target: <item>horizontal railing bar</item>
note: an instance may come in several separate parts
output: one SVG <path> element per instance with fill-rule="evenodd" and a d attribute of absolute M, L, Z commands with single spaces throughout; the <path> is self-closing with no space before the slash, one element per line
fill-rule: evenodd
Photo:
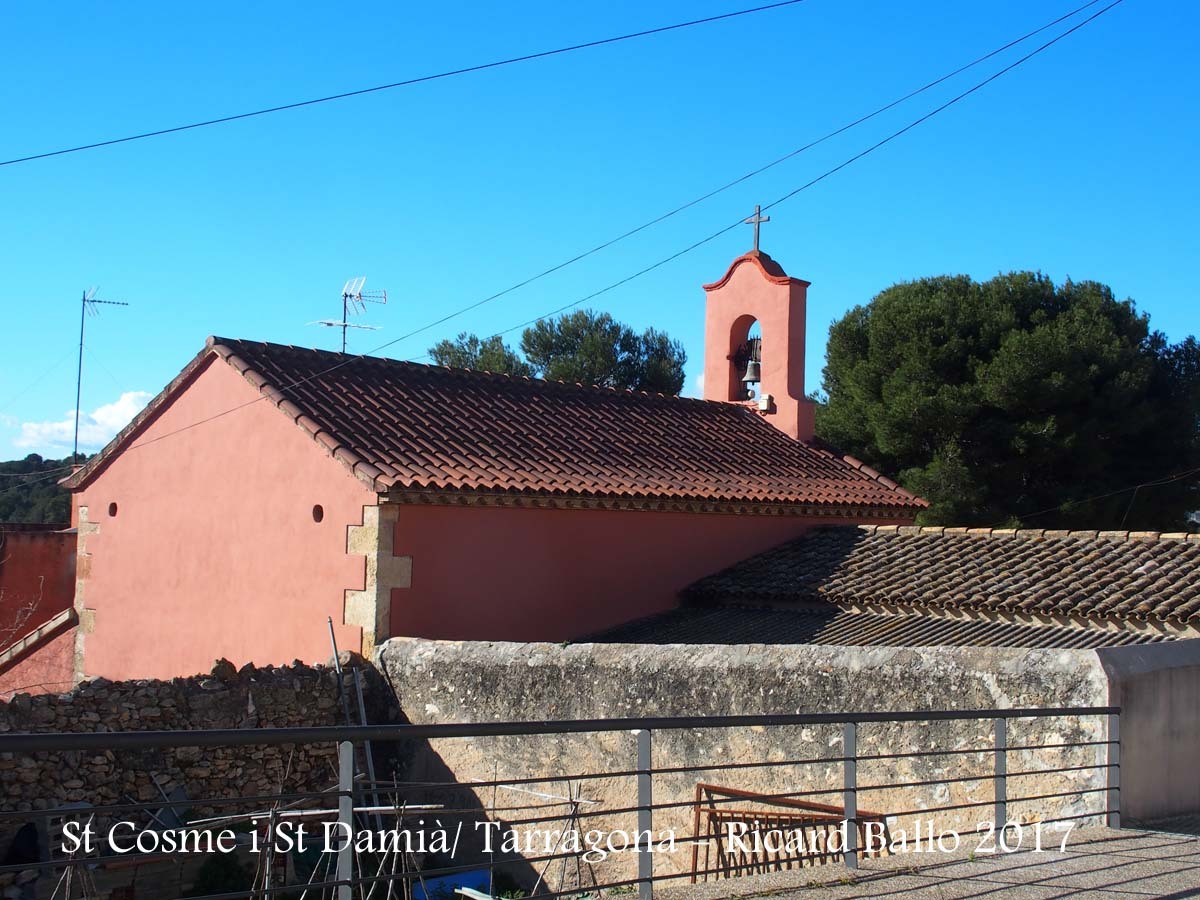
<path fill-rule="evenodd" d="M 676 801 L 676 802 L 651 804 L 647 806 L 631 806 L 600 810 L 578 812 L 573 816 L 577 819 L 592 818 L 633 813 L 647 809 L 656 811 L 661 810 L 691 808 L 695 807 L 695 800 Z M 799 797 L 831 795 L 840 795 L 842 791 L 835 789 L 769 794 L 763 795 L 754 802 L 765 802 L 772 799 L 787 799 Z M 748 802 L 745 798 L 715 798 L 707 803 L 711 805 L 725 805 Z M 509 826 L 536 824 L 536 820 L 508 820 L 504 823 Z"/>
<path fill-rule="evenodd" d="M 514 785 L 593 780 L 636 776 L 644 773 L 637 769 L 600 772 L 470 781 L 405 781 L 401 782 L 380 780 L 372 781 L 362 780 L 365 784 L 398 790 L 437 788 L 484 788 Z M 843 756 L 827 756 L 773 761 L 664 767 L 656 767 L 649 771 L 653 774 L 684 774 L 692 772 L 736 770 L 758 768 L 774 768 L 825 763 L 840 764 L 846 761 Z M 944 755 L 986 755 L 994 752 L 994 747 L 918 751 L 895 754 L 859 755 L 856 760 L 865 761 L 916 758 Z M 1110 740 L 1072 743 L 1016 746 L 1010 746 L 1008 751 L 1074 748 L 1109 745 Z"/>
<path fill-rule="evenodd" d="M 655 767 L 650 770 L 653 775 L 666 774 L 684 774 L 694 772 L 738 770 L 756 768 L 772 768 L 827 763 L 840 764 L 845 761 L 845 757 L 839 756 L 801 759 L 795 759 L 776 761 L 719 764 L 664 767 Z"/>
<path fill-rule="evenodd" d="M 1101 740 L 1093 741 L 1049 744 L 1033 745 L 1011 745 L 1006 749 L 1010 752 L 1021 751 L 1032 751 L 1046 749 L 1065 749 L 1095 746 L 1108 746 L 1117 744 L 1120 741 Z"/>
<path fill-rule="evenodd" d="M 989 799 L 982 801 L 969 803 L 919 809 L 904 810 L 897 812 L 887 812 L 886 816 L 899 818 L 905 816 L 944 812 L 994 805 L 994 799 Z M 1014 798 L 1008 798 L 1006 803 L 1010 806 L 1016 803 L 1058 798 L 1093 793 L 1104 793 L 1108 791 L 1107 787 L 1103 788 L 1076 790 L 1055 793 Z"/>
<path fill-rule="evenodd" d="M 647 730 L 672 730 L 860 723 L 896 723 L 965 720 L 1074 717 L 1119 714 L 1119 706 L 1025 709 L 785 714 L 524 721 L 520 722 L 293 727 L 284 728 L 82 733 L 0 734 L 0 753 L 9 752 L 163 748 L 168 747 L 235 746 L 333 742 L 392 741 L 496 736 L 551 735 Z"/>
<path fill-rule="evenodd" d="M 0 873 L 33 869 L 53 869 L 103 864 L 120 861 L 127 862 L 141 858 L 157 856 L 158 854 L 127 853 L 110 855 L 50 860 L 35 864 L 20 864 L 0 867 Z M 644 809 L 638 805 L 593 811 L 578 811 L 573 818 L 578 820 L 632 814 Z M 521 819 L 505 820 L 504 825 L 509 828 L 551 822 L 562 822 L 566 816 L 559 814 L 551 816 L 528 817 Z M 756 799 L 765 800 L 840 794 L 836 789 L 768 794 Z M 690 808 L 694 807 L 694 799 L 669 803 L 653 804 L 646 808 L 656 810 Z M 726 798 L 713 798 L 706 803 L 710 806 L 725 805 L 747 802 L 746 798 L 730 797 Z M 97 808 L 79 808 L 59 811 L 91 815 Z M 561 857 L 553 856 L 530 861 L 551 861 Z M 481 809 L 467 811 L 476 814 L 486 814 L 487 810 Z M 451 815 L 453 811 L 438 810 L 437 815 Z M 322 796 L 328 797 L 349 792 L 330 792 Z M 472 865 L 455 871 L 465 871 L 479 867 Z M 188 829 L 186 822 L 180 829 Z M 185 856 L 197 854 L 178 854 Z"/>
<path fill-rule="evenodd" d="M 149 811 L 156 811 L 170 807 L 203 807 L 258 803 L 299 802 L 303 800 L 325 800 L 353 793 L 362 794 L 367 791 L 341 791 L 335 787 L 322 792 L 266 795 L 231 798 L 213 798 L 148 801 L 133 803 L 80 807 L 55 807 L 22 811 L 0 810 L 0 821 L 14 818 L 23 819 L 34 817 L 71 816 L 77 817 L 111 813 Z"/>
<path fill-rule="evenodd" d="M 1038 770 L 1029 770 L 1013 772 L 1009 772 L 1007 776 L 1008 778 L 1027 776 L 1046 774 L 1057 774 L 1076 771 L 1081 771 L 1095 769 L 1106 769 L 1118 767 L 1116 764 L 1105 762 L 1093 764 L 1077 766 Z"/>
<path fill-rule="evenodd" d="M 999 777 L 1016 777 L 1038 775 L 1050 775 L 1069 772 L 1096 769 L 1106 769 L 1112 767 L 1108 762 L 1088 765 L 1048 769 L 1012 772 L 999 776 L 994 772 L 988 772 L 976 775 L 961 776 L 905 782 L 859 785 L 857 791 L 875 791 L 928 786 L 940 784 L 962 783 L 975 781 L 984 782 L 994 781 Z"/>
<path fill-rule="evenodd" d="M 643 774 L 643 770 L 620 770 L 568 775 L 526 776 L 525 777 L 489 780 L 455 781 L 364 781 L 368 788 L 378 791 L 391 790 L 399 791 L 408 790 L 425 790 L 439 788 L 464 788 L 468 789 L 501 787 L 513 785 L 549 784 L 562 782 L 595 780 L 608 778 L 631 777 Z"/>
<path fill-rule="evenodd" d="M 566 775 L 552 775 L 516 778 L 505 778 L 483 781 L 446 781 L 402 782 L 378 780 L 363 782 L 378 789 L 403 790 L 437 788 L 465 788 L 469 789 L 547 783 L 593 780 L 628 777 L 633 777 L 644 774 L 646 770 L 630 769 Z M 755 763 L 738 763 L 669 767 L 655 767 L 647 771 L 654 775 L 667 774 L 685 774 L 690 772 L 735 770 L 753 768 L 768 768 L 825 763 L 839 764 L 845 761 L 845 757 L 834 756 Z"/>
<path fill-rule="evenodd" d="M 897 753 L 861 755 L 856 758 L 860 761 L 885 760 L 947 755 L 993 754 L 996 748 L 990 746 L 979 748 L 961 748 L 946 750 L 932 750 Z M 1089 741 L 1039 745 L 1016 745 L 1007 747 L 1007 751 L 1028 751 L 1046 749 L 1068 749 L 1095 746 L 1103 746 L 1116 742 L 1104 741 Z"/>
<path fill-rule="evenodd" d="M 638 776 L 643 770 L 630 769 L 601 772 L 500 779 L 483 781 L 444 781 L 402 782 L 378 780 L 363 782 L 378 787 L 389 787 L 399 790 L 442 787 L 471 789 L 514 785 L 593 780 Z M 840 764 L 846 761 L 843 756 L 826 756 L 774 761 L 662 767 L 656 767 L 649 771 L 653 774 L 684 774 L 692 772 L 736 770 L 758 768 L 775 768 L 826 763 Z M 992 754 L 995 748 L 989 746 L 977 748 L 922 751 L 894 754 L 860 755 L 857 760 L 864 761 L 951 755 Z M 1071 748 L 1109 745 L 1109 741 L 1019 746 L 1008 747 L 1009 751 Z"/>
<path fill-rule="evenodd" d="M 399 881 L 412 881 L 479 870 L 485 867 L 480 862 L 398 874 L 361 877 L 340 881 L 334 880 L 304 885 L 281 886 L 274 891 L 335 887 L 347 885 L 358 886 L 384 882 L 388 879 Z M 83 857 L 0 867 L 0 872 L 61 869 L 71 867 L 104 865 L 109 862 L 130 862 L 138 859 L 140 855 L 131 853 L 96 857 Z M 653 876 L 652 881 L 671 880 L 694 875 L 719 874 L 741 868 L 751 868 L 765 865 L 761 860 L 751 863 L 732 865 L 722 869 L 710 869 Z M 920 810 L 880 813 L 888 818 L 898 818 L 909 815 L 949 811 L 992 804 L 990 800 L 979 803 L 952 805 Z M 547 855 L 521 858 L 502 861 L 506 863 L 521 862 L 531 865 L 575 858 L 577 853 L 554 853 Z M 251 890 L 199 897 L 195 900 L 237 900 L 263 894 L 263 889 Z M 1111 810 L 1103 809 L 1098 811 L 1040 820 L 1042 825 L 1071 820 L 1102 817 Z M 1008 802 L 1039 800 L 1108 790 L 1104 788 L 1096 791 L 1076 791 L 1019 798 Z M 676 844 L 688 844 L 719 839 L 719 836 L 686 835 L 675 839 Z M 627 881 L 605 883 L 595 886 L 602 888 L 638 883 L 640 879 L 631 879 Z M 692 803 L 653 805 L 653 809 L 692 805 Z M 611 810 L 610 814 L 636 812 L 639 807 L 622 810 Z M 161 854 L 161 859 L 164 864 L 179 855 Z M 561 894 L 578 894 L 580 889 L 574 888 Z M 504 824 L 511 826 L 523 823 L 514 821 Z M 837 791 L 824 791 L 816 793 L 840 793 Z M 199 857 L 205 854 L 182 854 Z M 833 853 L 816 855 L 838 856 Z"/>
<path fill-rule="evenodd" d="M 1106 816 L 1110 813 L 1120 811 L 1112 809 L 1106 808 L 1093 813 L 1085 813 L 1068 816 L 1064 816 L 1041 820 L 1035 823 L 1022 823 L 1022 827 L 1031 827 L 1038 824 L 1042 825 L 1088 818 L 1101 818 Z"/>

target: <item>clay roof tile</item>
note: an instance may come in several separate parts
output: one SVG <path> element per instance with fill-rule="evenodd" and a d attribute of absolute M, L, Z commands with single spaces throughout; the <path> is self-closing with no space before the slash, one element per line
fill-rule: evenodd
<path fill-rule="evenodd" d="M 376 489 L 528 493 L 786 506 L 839 507 L 912 516 L 927 504 L 859 462 L 791 438 L 744 405 L 553 382 L 243 340 L 210 338 L 205 351 L 149 406 L 148 416 L 170 392 L 186 385 L 190 373 L 216 358 L 223 359 L 339 460 Z M 145 422 L 143 415 L 65 484 L 75 489 L 90 480 Z"/>

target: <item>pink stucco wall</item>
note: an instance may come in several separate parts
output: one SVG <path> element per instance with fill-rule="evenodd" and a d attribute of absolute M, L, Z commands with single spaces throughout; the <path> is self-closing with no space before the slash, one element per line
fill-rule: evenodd
<path fill-rule="evenodd" d="M 342 626 L 344 589 L 364 587 L 365 558 L 346 555 L 347 526 L 362 523 L 362 505 L 375 503 L 375 496 L 267 401 L 257 402 L 176 435 L 166 435 L 259 396 L 239 375 L 219 360 L 210 364 L 76 497 L 99 532 L 81 535 L 87 556 L 80 559 L 84 607 L 94 612 L 94 632 L 85 636 L 84 674 L 111 678 L 168 677 L 205 671 L 222 655 L 237 664 L 324 660 L 330 656 L 326 616 L 333 617 L 340 647 L 358 648 L 361 629 Z M 313 506 L 323 506 L 323 521 L 314 522 Z"/>
<path fill-rule="evenodd" d="M 678 605 L 678 592 L 695 580 L 801 534 L 818 524 L 844 524 L 837 519 L 661 512 L 425 506 L 401 506 L 395 532 L 394 554 L 412 557 L 412 587 L 393 590 L 390 617 L 392 635 L 442 639 L 483 640 L 563 641 Z"/>

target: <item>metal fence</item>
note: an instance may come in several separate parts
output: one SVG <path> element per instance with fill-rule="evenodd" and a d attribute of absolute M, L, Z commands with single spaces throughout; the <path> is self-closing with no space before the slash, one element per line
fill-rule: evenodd
<path fill-rule="evenodd" d="M 41 840 L 36 858 L 22 857 L 19 833 L 0 869 L 0 886 L 21 897 L 90 897 L 123 900 L 192 896 L 215 900 L 281 896 L 330 900 L 502 896 L 597 897 L 627 893 L 650 899 L 656 886 L 835 865 L 856 869 L 865 856 L 898 852 L 893 833 L 912 816 L 981 811 L 998 827 L 1000 843 L 1022 820 L 1009 818 L 1015 804 L 1025 804 L 1025 818 L 1038 827 L 1086 820 L 1120 828 L 1120 710 L 1114 706 L 1029 709 L 690 717 L 155 732 L 0 734 L 0 801 L 8 780 L 60 756 L 276 745 L 336 747 L 337 770 L 325 789 L 192 797 L 165 791 L 154 801 L 52 804 L 40 809 L 0 809 L 0 833 L 35 829 Z M 553 769 L 482 779 L 454 769 L 444 781 L 406 780 L 405 763 L 417 751 L 462 740 L 515 739 L 542 742 L 623 733 L 631 735 L 634 755 L 625 766 L 615 753 L 606 766 L 579 769 L 573 753 L 550 753 Z M 823 729 L 834 738 L 804 742 L 791 755 L 778 753 L 721 762 L 654 752 L 684 734 L 745 730 L 786 734 L 785 747 L 798 729 Z M 500 851 L 473 843 L 466 863 L 456 857 L 465 822 L 496 838 L 539 825 L 564 825 L 554 847 Z M 863 728 L 911 729 L 908 740 L 919 743 L 935 723 L 961 723 L 975 738 L 987 733 L 987 740 L 933 747 L 862 747 Z M 244 863 L 249 885 L 207 893 L 198 870 L 221 834 L 233 836 L 221 848 Z M 423 792 L 444 788 L 482 794 L 513 790 L 540 802 L 516 807 L 420 802 Z M 566 838 L 570 830 L 613 836 L 613 822 L 631 822 L 635 842 L 604 848 L 600 860 Z M 970 784 L 974 799 L 934 806 L 905 802 L 915 790 Z M 713 785 L 712 780 L 773 771 L 782 773 L 774 790 L 754 791 Z M 302 867 L 295 837 L 301 823 L 321 824 L 326 839 Z M 662 860 L 661 825 L 684 818 L 693 826 L 670 842 L 686 862 Z M 1070 779 L 1063 791 L 1023 792 L 1015 787 L 1032 777 Z M 366 760 L 399 752 L 392 779 L 377 776 Z M 455 827 L 454 852 L 430 851 L 428 837 Z M 840 774 L 840 784 L 806 780 L 798 775 L 811 767 Z M 583 799 L 581 786 L 602 783 L 611 788 L 608 802 Z M 904 778 L 894 774 L 916 762 L 931 768 L 929 778 Z M 1040 742 L 1009 741 L 1014 726 L 1042 735 Z M 1050 762 L 1031 768 L 1010 768 L 1010 761 L 1035 757 Z M 1070 740 L 1056 736 L 1063 723 L 1084 724 Z M 946 760 L 964 762 L 963 775 L 947 775 Z M 498 872 L 519 872 L 503 891 Z M 122 846 L 99 839 L 119 829 Z M 546 874 L 554 864 L 561 870 L 557 887 Z M 63 771 L 61 777 L 85 782 L 87 774 Z M 885 775 L 863 782 L 864 767 Z M 90 849 L 80 842 L 85 833 L 98 838 Z M 866 810 L 859 797 L 868 792 L 875 798 Z M 799 846 L 782 846 L 786 832 Z M 736 829 L 723 839 L 717 827 Z"/>

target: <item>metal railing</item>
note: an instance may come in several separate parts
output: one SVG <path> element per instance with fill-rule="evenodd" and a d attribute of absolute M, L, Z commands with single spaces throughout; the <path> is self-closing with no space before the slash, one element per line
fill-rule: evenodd
<path fill-rule="evenodd" d="M 1063 707 L 1059 708 L 594 719 L 589 720 L 143 732 L 0 734 L 0 759 L 48 763 L 51 754 L 131 753 L 177 749 L 294 745 L 336 747 L 336 783 L 325 788 L 223 796 L 162 799 L 0 811 L 0 834 L 19 823 L 141 816 L 161 825 L 163 810 L 203 809 L 229 812 L 186 824 L 182 830 L 209 828 L 223 821 L 250 822 L 259 858 L 252 888 L 207 894 L 207 900 L 283 896 L 342 900 L 433 896 L 428 885 L 436 879 L 487 871 L 490 891 L 496 872 L 517 866 L 536 879 L 537 896 L 602 896 L 633 891 L 648 900 L 659 882 L 786 870 L 816 863 L 808 857 L 765 854 L 754 863 L 656 872 L 656 849 L 650 840 L 635 843 L 636 865 L 575 882 L 564 888 L 569 861 L 580 866 L 581 853 L 557 844 L 547 852 L 520 852 L 497 859 L 495 853 L 467 864 L 416 853 L 379 860 L 379 853 L 356 853 L 353 840 L 387 815 L 401 825 L 435 812 L 440 818 L 478 821 L 502 823 L 506 829 L 564 821 L 564 804 L 575 827 L 633 817 L 639 837 L 654 835 L 656 825 L 697 811 L 695 833 L 673 839 L 686 847 L 715 840 L 710 832 L 701 833 L 697 799 L 680 789 L 663 797 L 664 789 L 700 776 L 780 773 L 781 786 L 753 794 L 760 802 L 789 801 L 789 809 L 803 809 L 802 797 L 840 798 L 840 805 L 810 803 L 811 809 L 838 810 L 846 826 L 835 856 L 851 871 L 877 849 L 862 846 L 859 794 L 885 795 L 925 788 L 959 786 L 991 782 L 989 797 L 933 806 L 896 799 L 870 802 L 872 821 L 991 808 L 992 821 L 1004 834 L 1014 803 L 1038 804 L 1041 825 L 1091 819 L 1120 828 L 1120 709 L 1116 707 Z M 623 732 L 635 736 L 633 767 L 607 766 L 569 772 L 528 771 L 514 777 L 474 779 L 453 771 L 443 780 L 376 779 L 358 771 L 356 751 L 372 741 L 377 754 L 402 745 L 427 748 L 457 739 L 516 738 L 543 740 Z M 840 728 L 840 753 L 745 759 L 720 763 L 683 757 L 655 766 L 656 735 L 666 742 L 686 731 Z M 57 854 L 53 858 L 0 864 L 0 885 L 15 872 L 35 872 L 54 880 L 57 897 L 84 896 L 98 877 L 132 867 L 166 864 L 152 853 Z M 876 726 L 926 726 L 940 722 L 972 723 L 992 732 L 985 744 L 862 752 L 860 729 Z M 276 873 L 283 821 L 305 816 L 336 822 L 337 846 L 328 846 L 305 883 Z M 415 794 L 444 789 L 469 793 L 520 791 L 556 802 L 500 809 L 466 802 L 448 806 L 415 803 Z M 1010 743 L 1010 725 L 1023 719 L 1035 723 L 1058 719 L 1090 723 L 1078 740 Z M 962 760 L 969 770 L 951 777 L 935 765 L 932 777 L 862 782 L 859 767 L 887 768 L 933 760 Z M 1013 781 L 1036 776 L 1073 778 L 1088 771 L 1097 773 L 1082 787 L 1073 780 L 1066 790 L 1013 795 Z M 577 786 L 631 782 L 632 803 L 583 800 Z M 794 791 L 796 774 L 813 768 L 840 769 L 840 780 Z M 1009 765 L 1014 753 L 1049 754 L 1058 764 L 1012 772 Z M 544 877 L 551 864 L 562 862 L 559 890 L 550 890 Z M 708 805 L 745 801 L 747 791 L 730 788 L 728 797 L 709 798 Z M 1086 810 L 1053 815 L 1055 802 L 1088 806 Z M 8 780 L 21 769 L 0 766 L 0 802 Z M 533 789 L 566 785 L 566 797 Z M 508 817 L 513 811 L 535 811 L 535 815 Z M 559 761 L 569 768 L 573 760 L 569 752 Z"/>

